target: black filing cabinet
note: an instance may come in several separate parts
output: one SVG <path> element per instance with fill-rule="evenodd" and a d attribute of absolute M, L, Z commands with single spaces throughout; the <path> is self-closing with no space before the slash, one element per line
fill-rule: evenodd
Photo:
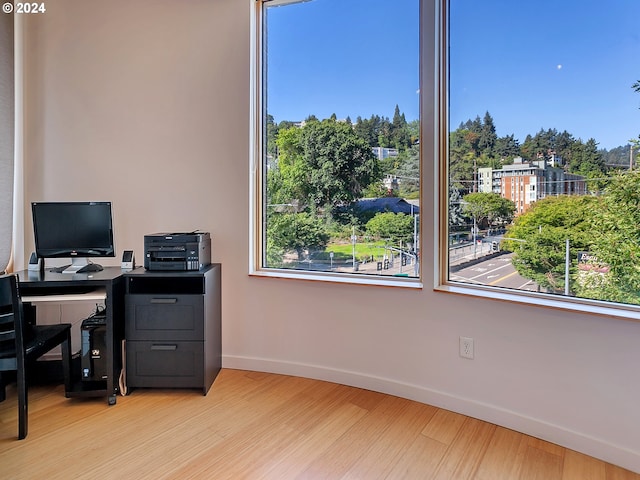
<path fill-rule="evenodd" d="M 126 273 L 125 314 L 126 387 L 171 388 L 199 388 L 206 395 L 221 368 L 221 264 L 212 264 L 198 271 L 178 272 L 148 271 L 141 269 Z"/>

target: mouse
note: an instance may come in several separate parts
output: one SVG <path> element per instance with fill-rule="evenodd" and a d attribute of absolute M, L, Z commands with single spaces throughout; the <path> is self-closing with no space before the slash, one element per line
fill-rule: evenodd
<path fill-rule="evenodd" d="M 98 271 L 103 271 L 103 267 L 101 265 L 94 263 L 88 263 L 88 264 L 79 269 L 76 273 L 99 272 Z"/>

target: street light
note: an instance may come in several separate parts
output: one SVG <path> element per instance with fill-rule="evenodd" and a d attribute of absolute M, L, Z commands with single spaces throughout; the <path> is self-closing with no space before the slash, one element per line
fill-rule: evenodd
<path fill-rule="evenodd" d="M 355 273 L 356 270 L 356 245 L 357 237 L 355 234 L 355 226 L 352 226 L 352 233 L 351 237 L 352 245 L 352 266 Z"/>

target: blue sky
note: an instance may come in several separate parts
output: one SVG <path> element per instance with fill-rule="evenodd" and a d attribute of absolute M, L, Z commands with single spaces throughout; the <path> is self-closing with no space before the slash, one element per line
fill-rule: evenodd
<path fill-rule="evenodd" d="M 284 120 L 302 120 L 312 113 L 319 118 L 328 118 L 334 112 L 339 119 L 349 116 L 354 122 L 358 116 L 368 118 L 373 114 L 392 118 L 396 103 L 409 119 L 418 119 L 419 58 L 418 33 L 418 17 L 411 11 L 417 11 L 418 0 L 314 0 L 310 2 L 270 8 L 268 12 L 268 56 L 269 60 L 268 83 L 268 109 L 277 122 Z"/>
<path fill-rule="evenodd" d="M 640 134 L 640 96 L 630 86 L 640 78 L 640 0 L 528 0 L 451 0 L 451 43 L 450 123 L 453 130 L 462 122 L 490 111 L 500 136 L 514 134 L 522 143 L 526 135 L 550 128 L 565 130 L 584 141 L 594 137 L 601 147 L 609 149 L 626 143 Z M 418 118 L 418 0 L 313 0 L 309 2 L 268 9 L 269 38 L 268 110 L 277 120 L 301 120 L 311 114 L 324 119 L 334 113 L 339 118 L 378 115 L 392 118 L 396 103 L 409 121 Z"/>

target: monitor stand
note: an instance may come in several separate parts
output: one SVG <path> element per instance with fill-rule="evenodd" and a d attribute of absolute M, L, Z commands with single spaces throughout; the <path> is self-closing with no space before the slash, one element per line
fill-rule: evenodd
<path fill-rule="evenodd" d="M 77 271 L 88 264 L 88 263 L 87 259 L 82 257 L 81 258 L 73 257 L 72 260 L 72 264 L 66 267 L 61 273 L 68 274 L 74 274 L 79 272 Z"/>

